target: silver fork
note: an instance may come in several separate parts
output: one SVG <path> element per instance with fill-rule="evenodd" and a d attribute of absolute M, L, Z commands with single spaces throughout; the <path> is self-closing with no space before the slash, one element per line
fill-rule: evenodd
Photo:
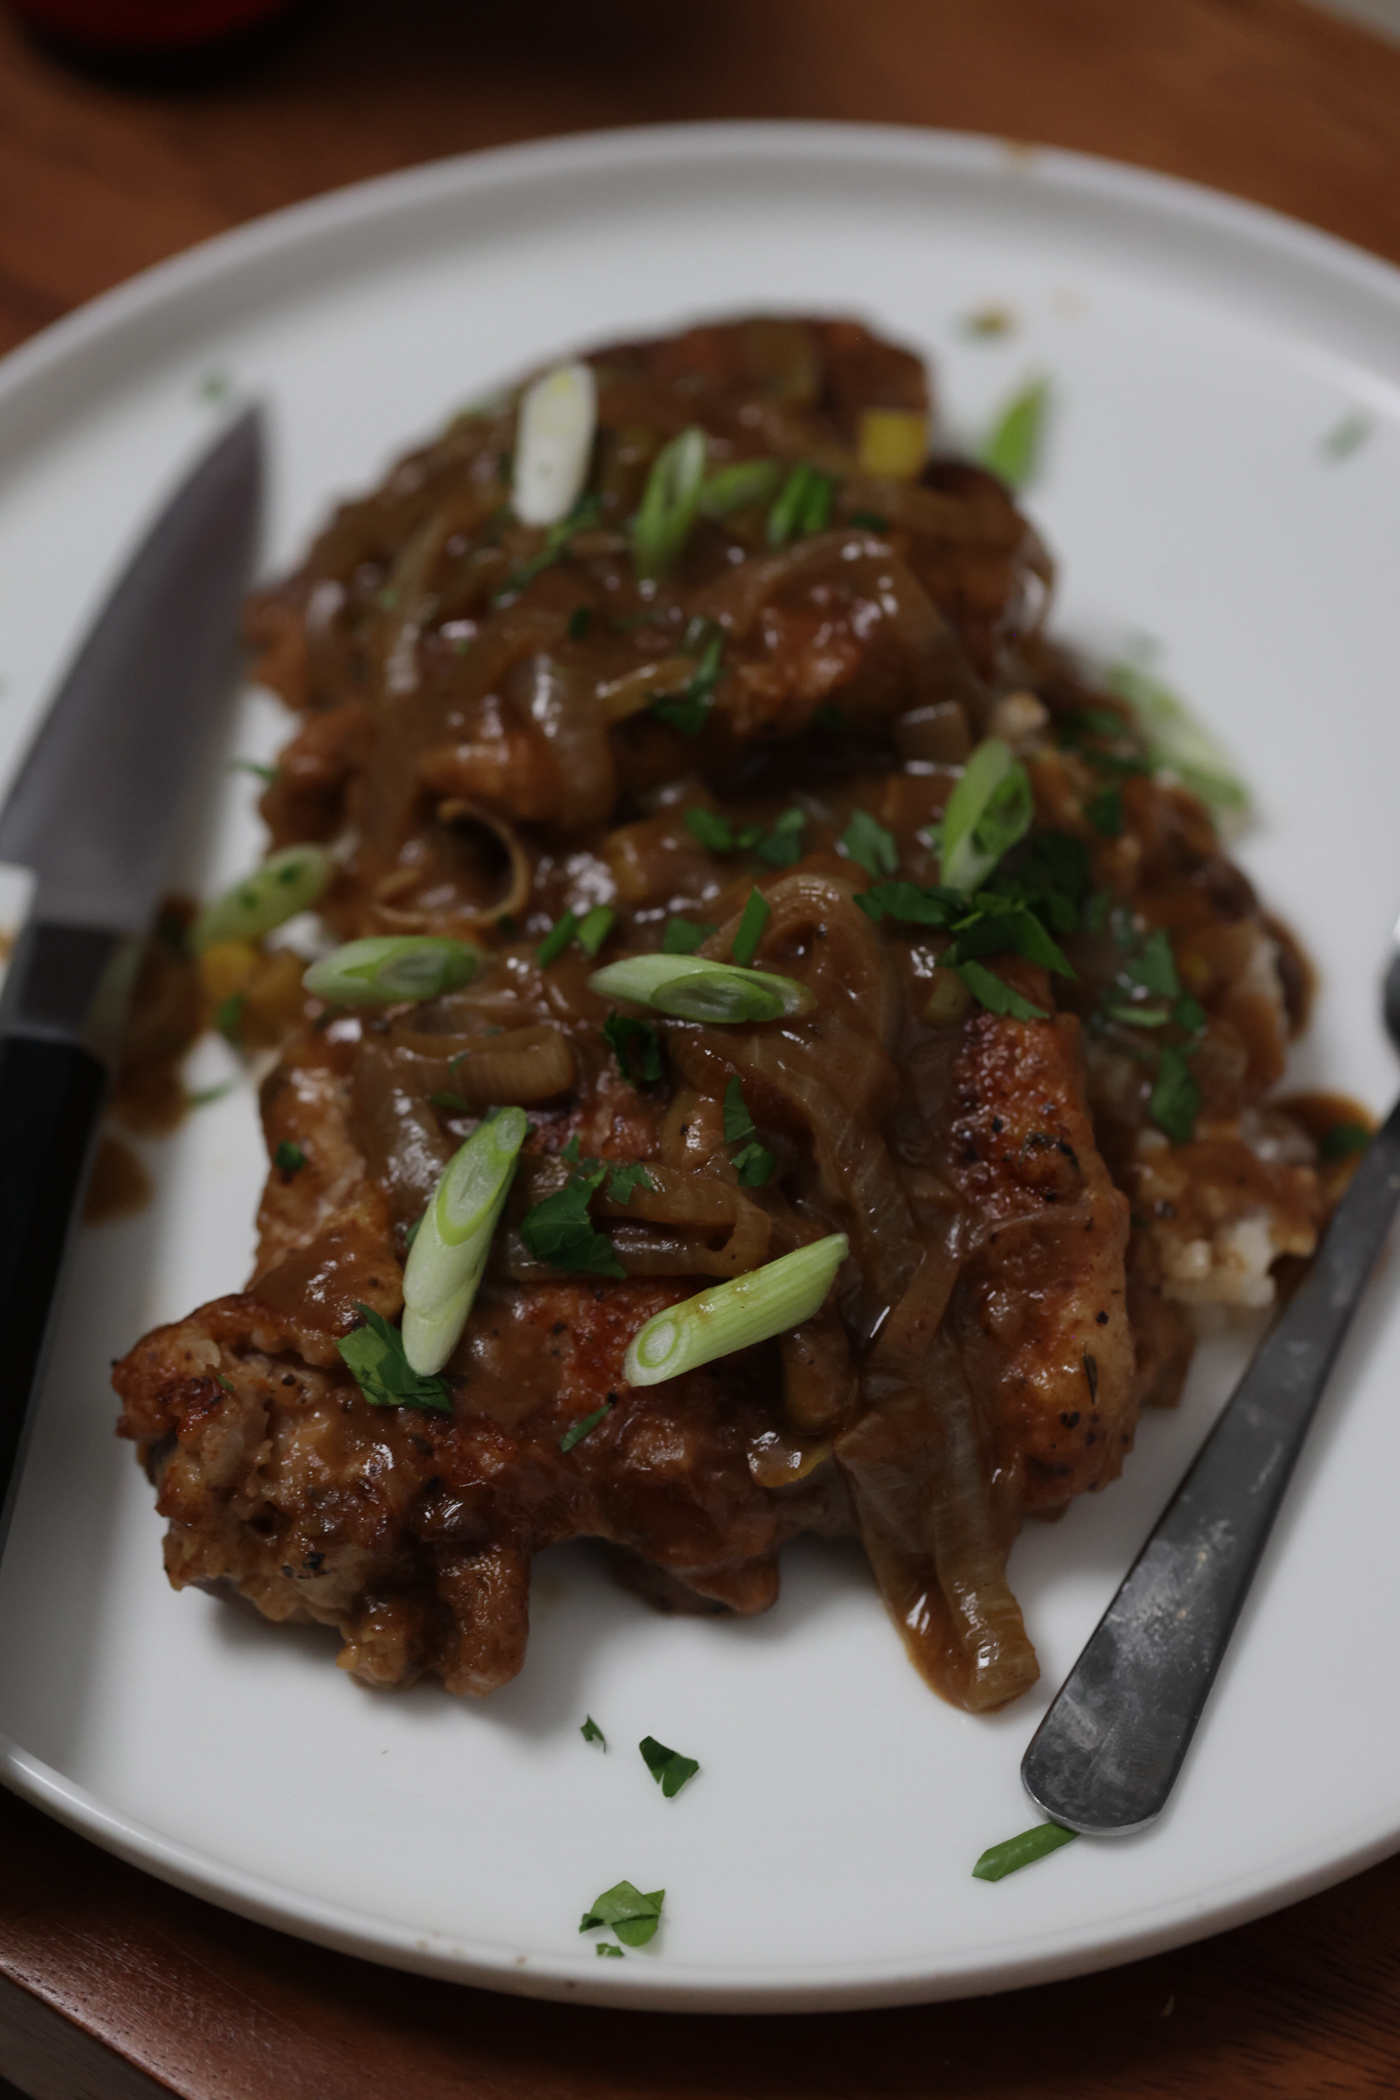
<path fill-rule="evenodd" d="M 1022 1780 L 1033 1801 L 1055 1822 L 1087 1835 L 1129 1835 L 1160 1815 L 1172 1790 L 1344 1337 L 1400 1205 L 1400 1106 L 1398 1102 L 1362 1157 L 1302 1287 L 1264 1341 L 1040 1725 L 1022 1761 Z M 1393 1043 L 1400 1049 L 1400 927 L 1397 923 L 1383 994 L 1384 1021 Z"/>

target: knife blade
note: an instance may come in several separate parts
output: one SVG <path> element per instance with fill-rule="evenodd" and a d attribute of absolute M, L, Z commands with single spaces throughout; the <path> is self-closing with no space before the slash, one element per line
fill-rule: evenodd
<path fill-rule="evenodd" d="M 0 1551 L 6 1535 L 75 1218 L 88 1173 L 98 1121 L 118 1054 L 141 942 L 168 873 L 186 787 L 197 773 L 235 670 L 238 610 L 250 576 L 262 507 L 263 425 L 256 407 L 239 418 L 206 452 L 155 521 L 95 620 L 31 745 L 0 815 L 0 862 L 27 867 L 36 879 L 32 908 L 6 976 L 0 1025 Z"/>

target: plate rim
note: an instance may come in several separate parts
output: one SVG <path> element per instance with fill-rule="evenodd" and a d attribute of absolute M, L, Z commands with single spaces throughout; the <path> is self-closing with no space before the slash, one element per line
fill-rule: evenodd
<path fill-rule="evenodd" d="M 1275 210 L 1179 177 L 1065 149 L 910 126 L 794 120 L 692 122 L 574 133 L 453 156 L 357 182 L 254 219 L 151 266 L 48 326 L 0 359 L 0 415 L 89 357 L 113 356 L 144 321 L 238 281 L 301 248 L 451 201 L 587 174 L 693 163 L 699 172 L 742 154 L 789 167 L 805 158 L 1037 185 L 1070 203 L 1106 205 L 1229 245 L 1338 284 L 1400 316 L 1400 268 L 1351 243 Z M 777 2013 L 886 2007 L 1019 1988 L 1122 1965 L 1257 1918 L 1335 1884 L 1400 1849 L 1400 1807 L 1357 1824 L 1339 1851 L 1335 1836 L 1237 1880 L 1137 1912 L 1129 1929 L 1113 1914 L 1047 1946 L 1045 1932 L 1004 1942 L 996 1955 L 942 1961 L 937 1974 L 886 1958 L 790 1972 L 769 1963 L 758 1981 L 690 1961 L 683 1974 L 648 1961 L 596 1975 L 571 1956 L 530 1952 L 413 1928 L 254 1874 L 122 1813 L 0 1734 L 0 1782 L 81 1834 L 158 1878 L 249 1919 L 345 1953 L 439 1978 L 563 2001 L 659 2011 Z M 42 449 L 49 436 L 43 416 L 33 441 Z"/>

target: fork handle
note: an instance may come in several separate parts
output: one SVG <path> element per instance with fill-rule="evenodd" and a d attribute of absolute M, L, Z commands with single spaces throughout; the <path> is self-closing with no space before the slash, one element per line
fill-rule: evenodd
<path fill-rule="evenodd" d="M 1128 1835 L 1147 1826 L 1162 1812 L 1180 1769 L 1336 1357 L 1400 1203 L 1400 1108 L 1398 1102 L 1359 1163 L 1303 1286 L 1272 1328 L 1045 1716 L 1022 1761 L 1022 1779 L 1033 1800 L 1052 1820 L 1087 1835 Z"/>

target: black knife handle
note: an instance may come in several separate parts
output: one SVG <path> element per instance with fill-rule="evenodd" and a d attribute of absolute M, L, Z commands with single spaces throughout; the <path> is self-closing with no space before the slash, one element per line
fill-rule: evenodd
<path fill-rule="evenodd" d="M 84 1045 L 52 1036 L 17 1034 L 0 1039 L 0 1396 L 0 1551 L 4 1543 L 47 1351 L 52 1311 L 88 1173 L 97 1123 L 109 1084 L 108 1067 Z"/>

